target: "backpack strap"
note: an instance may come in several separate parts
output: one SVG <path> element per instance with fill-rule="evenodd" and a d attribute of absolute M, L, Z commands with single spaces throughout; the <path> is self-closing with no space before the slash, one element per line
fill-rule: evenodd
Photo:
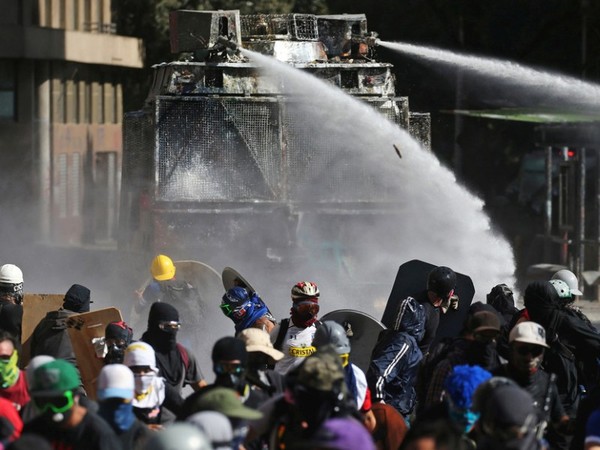
<path fill-rule="evenodd" d="M 288 318 L 282 320 L 281 319 L 279 331 L 277 335 L 276 339 L 273 345 L 275 349 L 280 350 L 281 352 L 282 345 L 289 326 L 290 319 Z"/>
<path fill-rule="evenodd" d="M 187 351 L 183 345 L 179 343 L 176 344 L 176 345 L 179 352 L 182 358 L 186 373 L 189 367 L 190 361 Z"/>

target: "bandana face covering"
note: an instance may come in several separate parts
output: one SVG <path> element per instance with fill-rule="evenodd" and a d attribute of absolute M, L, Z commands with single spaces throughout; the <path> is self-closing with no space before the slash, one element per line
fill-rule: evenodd
<path fill-rule="evenodd" d="M 135 392 L 137 396 L 143 396 L 148 393 L 151 387 L 156 375 L 153 371 L 145 374 L 134 374 Z"/>
<path fill-rule="evenodd" d="M 319 311 L 319 304 L 312 301 L 307 300 L 294 303 L 291 309 L 291 317 L 292 321 L 296 326 L 305 328 L 310 326 L 315 323 L 317 319 L 317 315 Z"/>
<path fill-rule="evenodd" d="M 14 350 L 11 356 L 7 359 L 0 359 L 0 386 L 4 389 L 8 388 L 14 385 L 17 381 L 19 374 L 19 370 L 17 364 L 18 358 L 18 354 L 17 350 Z"/>

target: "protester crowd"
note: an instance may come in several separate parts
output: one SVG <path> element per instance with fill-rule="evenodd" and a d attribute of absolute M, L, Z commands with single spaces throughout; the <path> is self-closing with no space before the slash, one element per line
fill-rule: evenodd
<path fill-rule="evenodd" d="M 472 302 L 463 321 L 461 334 L 439 338 L 437 331 L 460 301 L 455 271 L 442 266 L 432 269 L 423 290 L 396 301 L 393 325 L 379 334 L 366 372 L 353 363 L 351 329 L 334 321 L 319 321 L 320 291 L 315 282 L 298 282 L 292 287 L 290 316 L 277 320 L 257 293 L 247 286 L 233 286 L 221 299 L 221 311 L 234 322 L 230 334 L 215 340 L 211 355 L 214 382 L 208 384 L 194 350 L 178 341 L 183 315 L 194 314 L 194 285 L 176 278 L 176 267 L 167 255 L 158 255 L 151 264 L 152 283 L 137 296 L 136 310 L 147 312 L 147 329 L 134 331 L 124 320 L 108 323 L 92 357 L 103 360 L 92 391 L 82 382 L 81 367 L 68 331 L 73 316 L 90 311 L 92 292 L 77 283 L 66 292 L 61 309 L 49 312 L 37 325 L 28 343 L 28 361 L 22 361 L 23 274 L 17 266 L 8 263 L 0 267 L 0 449 L 192 450 L 333 449 L 346 450 L 419 449 L 600 449 L 600 334 L 576 305 L 576 297 L 582 295 L 575 274 L 565 270 L 557 272 L 551 280 L 531 282 L 524 291 L 524 309 L 517 309 L 511 287 L 501 284 L 490 288 L 486 303 Z"/>

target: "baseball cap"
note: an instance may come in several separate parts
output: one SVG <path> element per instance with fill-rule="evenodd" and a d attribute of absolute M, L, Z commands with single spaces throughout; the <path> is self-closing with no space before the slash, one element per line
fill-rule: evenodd
<path fill-rule="evenodd" d="M 77 389 L 80 385 L 80 378 L 76 367 L 71 363 L 65 360 L 57 359 L 41 365 L 33 372 L 33 382 L 29 392 L 33 396 L 51 396 L 62 395 L 65 391 Z"/>
<path fill-rule="evenodd" d="M 215 387 L 202 394 L 196 399 L 192 408 L 193 412 L 208 411 L 216 411 L 221 413 L 230 418 L 236 418 L 252 420 L 262 418 L 263 414 L 261 412 L 243 405 L 238 394 L 233 389 L 221 387 Z"/>
<path fill-rule="evenodd" d="M 97 396 L 100 401 L 110 398 L 132 399 L 134 396 L 134 390 L 135 386 L 133 373 L 128 367 L 122 364 L 107 364 L 101 370 L 97 382 Z"/>
<path fill-rule="evenodd" d="M 274 348 L 272 343 L 271 343 L 269 334 L 264 330 L 257 328 L 248 328 L 243 330 L 238 334 L 238 338 L 242 340 L 245 344 L 247 352 L 261 352 L 271 357 L 274 361 L 278 361 L 282 359 L 284 355 L 282 352 Z"/>
<path fill-rule="evenodd" d="M 528 343 L 531 344 L 538 345 L 549 348 L 546 342 L 546 333 L 544 327 L 532 321 L 525 321 L 516 325 L 509 333 L 509 343 L 516 342 Z"/>
<path fill-rule="evenodd" d="M 42 365 L 55 360 L 54 356 L 46 355 L 37 355 L 30 360 L 25 370 L 25 374 L 28 386 L 32 386 L 34 381 L 34 373 L 36 369 Z"/>
<path fill-rule="evenodd" d="M 500 331 L 501 326 L 499 317 L 496 313 L 489 311 L 485 310 L 481 310 L 473 314 L 470 318 L 468 322 L 468 328 L 472 333 L 481 332 L 487 330 L 491 330 Z"/>

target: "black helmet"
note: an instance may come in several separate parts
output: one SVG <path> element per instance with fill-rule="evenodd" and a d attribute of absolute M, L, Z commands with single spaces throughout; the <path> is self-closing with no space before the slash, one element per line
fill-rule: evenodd
<path fill-rule="evenodd" d="M 448 267 L 442 266 L 438 266 L 429 273 L 427 281 L 427 289 L 434 292 L 437 295 L 442 298 L 446 298 L 451 291 L 456 287 L 456 275 L 454 271 Z"/>

